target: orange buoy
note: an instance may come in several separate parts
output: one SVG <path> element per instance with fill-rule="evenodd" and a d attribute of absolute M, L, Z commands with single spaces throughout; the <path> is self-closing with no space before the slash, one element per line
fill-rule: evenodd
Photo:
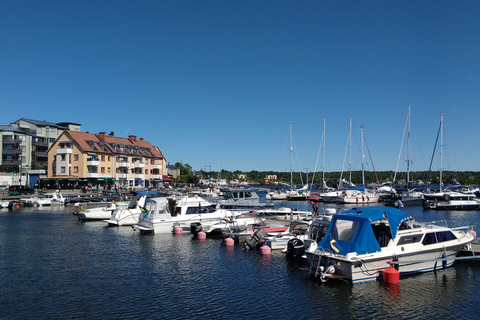
<path fill-rule="evenodd" d="M 234 244 L 234 239 L 233 239 L 229 237 L 224 240 L 226 241 L 224 241 L 226 246 L 233 246 Z"/>
<path fill-rule="evenodd" d="M 271 253 L 271 248 L 268 246 L 266 245 L 264 245 L 260 247 L 261 254 L 264 255 L 270 255 Z"/>
<path fill-rule="evenodd" d="M 205 240 L 206 238 L 206 233 L 202 231 L 201 231 L 197 234 L 197 238 L 200 240 Z"/>

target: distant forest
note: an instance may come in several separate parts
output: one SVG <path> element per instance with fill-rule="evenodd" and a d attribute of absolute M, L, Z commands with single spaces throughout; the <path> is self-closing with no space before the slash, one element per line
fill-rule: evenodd
<path fill-rule="evenodd" d="M 221 170 L 221 172 L 213 171 L 208 172 L 203 170 L 194 172 L 190 165 L 177 162 L 175 166 L 180 169 L 180 175 L 177 179 L 178 182 L 185 183 L 198 183 L 199 178 L 222 178 L 228 180 L 236 179 L 242 181 L 259 184 L 279 182 L 289 184 L 291 172 L 257 171 L 243 172 L 238 170 L 234 171 Z M 442 179 L 444 184 L 452 184 L 459 183 L 463 185 L 480 185 L 480 172 L 470 171 L 442 171 Z M 365 184 L 376 183 L 378 178 L 379 183 L 388 182 L 392 182 L 395 184 L 406 184 L 406 172 L 397 172 L 394 182 L 395 171 L 380 171 L 376 172 L 370 171 L 365 171 Z M 410 182 L 413 184 L 425 184 L 428 176 L 428 184 L 438 185 L 440 181 L 440 171 L 434 171 L 428 173 L 428 171 L 419 171 L 417 172 L 410 172 Z M 342 174 L 342 179 L 349 180 L 349 172 L 329 172 L 325 174 L 326 185 L 336 187 L 339 180 Z M 307 180 L 306 173 L 293 172 L 293 184 L 297 185 L 302 184 L 307 184 Z M 322 185 L 322 172 L 308 174 L 308 183 L 312 183 L 312 178 L 314 178 L 313 184 L 318 185 Z M 352 182 L 357 185 L 362 185 L 362 171 L 352 171 Z M 276 175 L 277 181 L 266 181 L 266 177 Z M 240 175 L 245 175 L 247 179 L 240 179 Z"/>
<path fill-rule="evenodd" d="M 245 174 L 248 181 L 261 184 L 265 182 L 265 178 L 269 175 L 277 175 L 277 182 L 290 184 L 290 172 L 256 171 L 245 172 L 237 171 L 233 172 L 222 170 L 219 177 L 229 180 L 238 178 L 240 174 Z M 442 179 L 444 184 L 453 184 L 458 182 L 463 185 L 480 185 L 480 172 L 468 171 L 442 171 Z M 377 183 L 377 176 L 380 183 L 387 182 L 392 182 L 396 184 L 406 184 L 406 172 L 397 173 L 395 181 L 393 181 L 395 175 L 395 171 L 381 171 L 377 172 L 365 171 L 365 184 Z M 410 181 L 414 184 L 425 184 L 427 181 L 427 175 L 429 184 L 438 185 L 440 181 L 440 171 L 434 171 L 429 173 L 425 171 L 420 172 L 410 172 Z M 329 172 L 324 174 L 327 185 L 335 187 L 341 175 L 341 172 Z M 306 174 L 295 172 L 293 174 L 293 184 L 306 184 Z M 309 173 L 308 178 L 308 183 L 312 183 L 312 178 L 314 178 L 313 184 L 321 185 L 323 172 L 317 172 L 313 177 L 313 173 Z M 352 171 L 352 182 L 357 185 L 362 185 L 362 171 Z M 208 175 L 211 177 L 218 177 L 218 172 L 214 172 L 208 173 L 204 172 L 204 176 Z M 349 172 L 343 172 L 342 179 L 349 180 Z"/>

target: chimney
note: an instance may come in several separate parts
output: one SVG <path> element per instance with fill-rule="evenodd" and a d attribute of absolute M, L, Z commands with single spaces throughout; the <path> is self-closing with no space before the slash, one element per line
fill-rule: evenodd
<path fill-rule="evenodd" d="M 136 136 L 130 135 L 128 138 L 130 142 L 134 143 L 136 140 Z"/>
<path fill-rule="evenodd" d="M 114 132 L 113 131 L 108 135 L 111 136 L 113 137 L 114 136 Z"/>
<path fill-rule="evenodd" d="M 140 141 L 144 141 L 144 138 L 140 138 Z"/>
<path fill-rule="evenodd" d="M 101 132 L 100 131 L 99 136 L 102 140 L 105 140 L 106 134 L 105 132 Z"/>

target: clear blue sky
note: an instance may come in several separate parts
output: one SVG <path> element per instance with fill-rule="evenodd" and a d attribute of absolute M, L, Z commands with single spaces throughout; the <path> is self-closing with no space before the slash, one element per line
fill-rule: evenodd
<path fill-rule="evenodd" d="M 308 140 L 308 169 L 314 171 L 321 142 L 324 118 L 326 118 L 326 171 L 341 171 L 350 127 L 348 118 L 352 117 L 352 165 L 354 170 L 361 170 L 360 126 L 363 125 L 373 163 L 376 170 L 395 170 L 409 104 L 412 105 L 410 158 L 412 171 L 428 169 L 440 120 L 440 112 L 444 113 L 443 170 L 480 170 L 479 126 L 480 114 L 480 1 L 112 1 L 5 1 L 0 1 L 0 102 L 3 125 L 24 117 L 55 122 L 67 121 L 82 123 L 82 131 L 114 133 L 118 136 L 136 135 L 158 145 L 170 163 L 188 163 L 196 170 L 204 168 L 250 171 L 290 171 L 289 124 L 292 123 L 294 144 L 294 172 L 307 167 L 306 145 Z M 406 171 L 406 139 L 398 170 Z M 373 170 L 365 145 L 366 170 Z M 322 171 L 323 163 L 321 150 L 316 171 Z M 437 171 L 440 166 L 438 154 L 432 168 Z"/>

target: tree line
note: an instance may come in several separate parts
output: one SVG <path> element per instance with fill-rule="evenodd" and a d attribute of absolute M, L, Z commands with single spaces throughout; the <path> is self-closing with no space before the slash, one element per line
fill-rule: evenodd
<path fill-rule="evenodd" d="M 203 170 L 199 171 L 194 171 L 190 165 L 177 162 L 175 166 L 180 169 L 180 176 L 176 179 L 180 183 L 192 183 L 197 184 L 201 178 L 211 177 L 232 180 L 246 181 L 250 183 L 261 184 L 266 182 L 266 177 L 276 175 L 276 181 L 267 181 L 290 184 L 291 172 L 259 171 L 244 172 L 239 170 L 231 171 L 225 170 L 208 172 Z M 480 185 L 480 172 L 470 171 L 442 171 L 442 180 L 444 184 L 453 184 L 458 182 L 463 185 Z M 397 172 L 396 177 L 394 171 L 365 171 L 365 184 L 377 183 L 377 177 L 379 183 L 388 182 L 392 182 L 395 184 L 406 184 L 406 172 Z M 414 184 L 421 183 L 426 183 L 428 178 L 428 183 L 436 185 L 440 184 L 440 171 L 417 171 L 409 173 L 410 182 Z M 308 182 L 306 173 L 293 172 L 292 177 L 292 184 L 297 185 L 311 183 L 318 185 L 322 184 L 323 172 L 311 173 L 308 174 Z M 326 172 L 325 177 L 326 185 L 336 187 L 340 177 L 348 181 L 350 178 L 350 172 Z M 362 185 L 362 171 L 351 171 L 352 182 L 357 185 Z M 240 179 L 241 175 L 246 175 L 246 179 Z"/>

